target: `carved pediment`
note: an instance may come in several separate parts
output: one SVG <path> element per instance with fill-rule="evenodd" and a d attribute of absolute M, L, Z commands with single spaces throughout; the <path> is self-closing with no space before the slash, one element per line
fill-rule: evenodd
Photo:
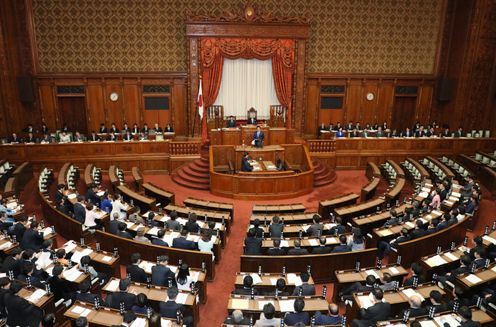
<path fill-rule="evenodd" d="M 280 23 L 303 24 L 309 24 L 309 18 L 305 17 L 294 17 L 274 16 L 272 13 L 268 12 L 263 13 L 258 11 L 254 5 L 249 2 L 237 12 L 231 11 L 226 11 L 219 15 L 209 15 L 197 13 L 188 13 L 187 17 L 189 22 L 220 22 L 253 23 Z"/>

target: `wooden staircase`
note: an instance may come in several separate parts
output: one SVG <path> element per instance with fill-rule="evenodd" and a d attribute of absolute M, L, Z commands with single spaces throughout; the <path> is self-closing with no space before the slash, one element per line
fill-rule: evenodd
<path fill-rule="evenodd" d="M 188 164 L 181 167 L 172 173 L 171 177 L 174 182 L 182 186 L 189 188 L 203 190 L 210 190 L 210 185 L 209 162 L 208 156 L 203 156 L 203 154 L 200 158 L 193 161 Z"/>
<path fill-rule="evenodd" d="M 319 187 L 324 186 L 330 184 L 336 180 L 337 176 L 334 170 L 331 169 L 322 163 L 320 160 L 316 159 L 312 159 L 312 163 L 314 167 L 314 187 Z"/>

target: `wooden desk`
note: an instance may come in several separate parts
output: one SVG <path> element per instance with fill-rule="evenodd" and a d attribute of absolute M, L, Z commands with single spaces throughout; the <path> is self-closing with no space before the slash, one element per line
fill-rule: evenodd
<path fill-rule="evenodd" d="M 13 173 L 13 177 L 14 177 L 16 182 L 15 185 L 15 189 L 17 193 L 18 193 L 23 190 L 25 185 L 33 178 L 33 168 L 31 163 L 27 161 L 23 163 L 16 168 Z"/>
<path fill-rule="evenodd" d="M 69 170 L 72 165 L 70 162 L 68 162 L 64 164 L 60 170 L 58 175 L 57 180 L 58 185 L 67 185 L 67 175 Z"/>
<path fill-rule="evenodd" d="M 300 233 L 302 235 L 306 235 L 308 228 L 312 225 L 308 224 L 288 224 L 286 220 L 284 223 L 284 229 L 283 231 L 285 236 L 290 237 L 299 237 Z M 270 238 L 270 225 L 268 220 L 263 220 L 263 224 L 258 227 L 263 230 L 265 238 Z M 336 223 L 324 223 L 323 232 L 329 231 L 333 227 L 337 225 Z M 253 226 L 251 223 L 247 228 L 247 234 L 249 230 Z"/>
<path fill-rule="evenodd" d="M 377 248 L 372 248 L 364 250 L 350 252 L 323 254 L 314 254 L 294 256 L 290 255 L 278 256 L 250 255 L 241 255 L 241 271 L 248 272 L 258 272 L 258 267 L 262 266 L 262 272 L 277 273 L 281 272 L 284 265 L 287 273 L 306 271 L 309 265 L 311 268 L 311 273 L 314 281 L 318 283 L 335 281 L 334 271 L 339 270 L 354 269 L 356 261 L 360 261 L 363 266 L 371 266 L 375 264 Z"/>
<path fill-rule="evenodd" d="M 361 203 L 357 205 L 339 208 L 336 208 L 334 211 L 335 215 L 342 218 L 344 224 L 348 222 L 354 217 L 375 212 L 380 211 L 385 202 L 385 200 L 381 198 L 377 198 L 375 199 Z"/>
<path fill-rule="evenodd" d="M 262 312 L 264 306 L 268 301 L 274 305 L 277 317 L 283 317 L 286 312 L 294 312 L 294 308 L 292 304 L 297 297 L 284 297 L 256 296 L 252 299 L 248 296 L 231 294 L 228 303 L 228 310 L 230 313 L 235 310 L 242 310 L 245 314 L 246 312 L 258 315 Z M 304 296 L 305 306 L 303 311 L 307 312 L 324 311 L 328 311 L 328 303 L 325 298 L 318 296 Z"/>
<path fill-rule="evenodd" d="M 121 185 L 120 179 L 119 179 L 118 175 L 117 168 L 115 165 L 111 165 L 108 170 L 109 175 L 109 179 L 115 191 L 116 187 Z"/>
<path fill-rule="evenodd" d="M 281 205 L 260 205 L 254 204 L 252 211 L 253 215 L 264 214 L 268 215 L 270 214 L 274 215 L 295 214 L 302 213 L 307 209 L 304 205 L 300 203 L 293 203 L 295 204 Z"/>
<path fill-rule="evenodd" d="M 208 280 L 213 280 L 215 273 L 215 267 L 211 253 L 205 252 L 186 250 L 160 246 L 127 239 L 108 233 L 97 230 L 95 236 L 95 237 L 101 244 L 101 249 L 111 252 L 116 248 L 119 250 L 119 254 L 122 260 L 121 264 L 126 265 L 130 263 L 130 257 L 132 253 L 138 252 L 142 254 L 142 259 L 150 261 L 156 261 L 157 256 L 162 255 L 168 255 L 170 264 L 178 265 L 179 260 L 187 262 L 190 267 L 201 269 L 203 264 L 205 265 L 207 273 Z"/>
<path fill-rule="evenodd" d="M 35 287 L 27 288 L 29 287 L 24 287 L 16 294 L 37 307 L 48 312 L 53 312 L 55 308 L 54 305 L 54 299 L 53 294 L 48 294 L 43 290 L 39 289 Z M 30 298 L 35 292 L 39 292 L 39 293 L 44 295 L 40 297 L 35 300 L 34 298 Z"/>
<path fill-rule="evenodd" d="M 360 217 L 354 217 L 351 221 L 353 225 L 359 227 L 363 231 L 367 232 L 376 227 L 383 226 L 385 222 L 391 218 L 391 210 L 387 210 L 382 212 L 366 216 Z M 396 211 L 399 216 L 404 213 L 406 208 L 412 205 L 405 203 L 397 207 L 391 207 Z"/>
<path fill-rule="evenodd" d="M 309 152 L 306 146 L 299 144 L 285 144 L 281 146 L 267 146 L 263 148 L 239 147 L 227 146 L 210 146 L 210 189 L 211 193 L 221 196 L 243 199 L 279 199 L 298 196 L 309 193 L 313 190 L 313 177 L 314 171 Z M 228 174 L 222 173 L 214 168 L 218 166 L 225 166 L 232 162 L 239 172 L 243 153 L 247 150 L 251 150 L 250 155 L 255 158 L 259 158 L 276 162 L 277 156 L 284 161 L 286 166 L 296 173 L 290 173 L 277 171 L 275 172 L 259 174 Z"/>
<path fill-rule="evenodd" d="M 148 182 L 143 184 L 142 185 L 145 195 L 150 196 L 148 197 L 154 198 L 164 207 L 170 204 L 174 204 L 175 202 L 175 196 L 173 192 L 170 192 L 161 188 L 157 186 L 152 183 Z"/>
<path fill-rule="evenodd" d="M 235 128 L 229 128 L 213 129 L 209 130 L 211 143 L 213 145 L 235 145 L 250 144 L 253 139 L 253 136 L 256 130 L 256 125 L 246 125 Z M 294 129 L 275 127 L 262 126 L 262 130 L 264 133 L 264 145 L 285 144 L 289 144 L 294 143 Z"/>
<path fill-rule="evenodd" d="M 300 224 L 312 223 L 314 214 L 318 214 L 316 212 L 312 213 L 290 214 L 277 214 L 285 223 Z M 253 224 L 254 220 L 258 219 L 261 224 L 268 225 L 271 221 L 274 214 L 262 214 L 252 215 L 250 219 L 250 224 Z"/>
<path fill-rule="evenodd" d="M 431 156 L 429 156 L 426 158 L 437 166 L 446 174 L 447 178 L 452 179 L 455 177 L 454 173 L 445 165 L 442 163 L 437 159 Z"/>
<path fill-rule="evenodd" d="M 169 204 L 169 205 L 164 208 L 169 215 L 171 211 L 176 211 L 179 217 L 183 217 L 188 218 L 190 213 L 195 213 L 198 219 L 200 220 L 206 216 L 208 221 L 220 222 L 225 224 L 227 230 L 229 230 L 232 223 L 230 215 L 226 212 L 216 212 L 205 210 L 197 209 Z"/>
<path fill-rule="evenodd" d="M 422 257 L 420 262 L 423 268 L 424 275 L 427 279 L 425 280 L 432 280 L 432 276 L 436 273 L 438 274 L 450 271 L 459 265 L 459 259 L 464 253 L 467 249 L 463 246 L 450 250 L 443 251 L 439 254 L 434 254 Z"/>
<path fill-rule="evenodd" d="M 182 201 L 186 207 L 197 208 L 214 211 L 221 212 L 228 212 L 231 218 L 231 221 L 234 221 L 234 213 L 233 204 L 229 203 L 220 202 L 198 199 L 189 197 Z"/>
<path fill-rule="evenodd" d="M 141 187 L 143 183 L 143 177 L 139 169 L 139 167 L 132 167 L 132 174 L 136 187 L 137 192 L 141 191 Z"/>
<path fill-rule="evenodd" d="M 380 177 L 372 177 L 372 178 L 368 184 L 363 187 L 362 186 L 360 200 L 362 202 L 367 201 L 371 199 L 375 196 L 375 192 L 378 186 L 380 181 Z"/>
<path fill-rule="evenodd" d="M 281 239 L 281 248 L 285 249 L 286 248 L 290 249 L 294 247 L 294 241 L 300 240 L 302 248 L 309 248 L 318 247 L 320 243 L 318 237 L 304 237 L 300 239 L 298 236 L 293 238 L 287 238 Z M 326 239 L 326 246 L 334 246 L 340 244 L 338 237 L 327 235 L 325 235 Z M 267 250 L 273 246 L 273 240 L 269 239 L 264 239 L 262 242 L 262 251 Z M 346 236 L 350 236 L 352 234 L 343 234 Z"/>
<path fill-rule="evenodd" d="M 395 170 L 397 177 L 402 178 L 406 177 L 405 176 L 404 170 L 394 161 L 392 160 L 387 160 L 386 162 Z"/>
<path fill-rule="evenodd" d="M 327 200 L 323 200 L 319 202 L 319 213 L 321 217 L 325 219 L 330 217 L 330 213 L 331 213 L 333 209 L 342 207 L 347 206 L 355 205 L 359 197 L 356 193 L 350 193 L 331 199 Z"/>
<path fill-rule="evenodd" d="M 480 268 L 476 270 L 474 274 L 469 273 L 456 276 L 455 284 L 460 286 L 464 289 L 473 292 L 477 289 L 480 289 L 481 286 L 486 285 L 490 283 L 496 279 L 496 264 L 492 263 L 488 268 Z"/>
<path fill-rule="evenodd" d="M 91 185 L 94 185 L 93 170 L 95 169 L 95 165 L 93 164 L 88 164 L 85 169 L 84 174 L 84 181 L 88 189 Z"/>
<path fill-rule="evenodd" d="M 375 177 L 381 177 L 381 173 L 379 167 L 373 162 L 367 162 L 366 169 L 366 175 L 369 180 L 373 179 Z"/>
<path fill-rule="evenodd" d="M 248 275 L 252 276 L 254 281 L 253 288 L 267 292 L 271 292 L 275 291 L 275 284 L 277 280 L 282 278 L 286 283 L 286 291 L 291 294 L 295 287 L 301 285 L 301 273 L 290 273 L 283 275 L 280 273 L 263 273 L 259 276 L 258 273 L 236 272 L 235 288 L 239 289 L 243 289 L 243 283 L 244 277 Z M 314 283 L 313 279 L 310 275 L 310 278 L 307 284 L 313 285 Z"/>
<path fill-rule="evenodd" d="M 394 203 L 398 200 L 399 200 L 400 195 L 405 185 L 405 179 L 403 178 L 398 178 L 393 188 L 388 191 L 385 195 L 387 201 L 390 205 L 394 205 Z"/>
<path fill-rule="evenodd" d="M 459 322 L 462 318 L 456 313 L 448 312 L 446 313 L 440 313 L 435 315 L 433 320 L 427 317 L 420 317 L 410 318 L 407 324 L 409 327 L 413 321 L 423 322 L 432 321 L 436 327 L 444 327 L 443 319 L 448 319 L 456 317 Z M 480 322 L 484 326 L 490 326 L 494 323 L 494 319 L 489 313 L 477 308 L 472 308 L 472 320 Z M 390 320 L 388 321 L 376 322 L 377 326 L 401 327 L 406 325 L 400 320 Z M 449 326 L 454 326 L 453 324 Z"/>
<path fill-rule="evenodd" d="M 146 212 L 152 210 L 152 211 L 156 210 L 156 199 L 144 196 L 132 190 L 124 185 L 117 186 L 117 190 L 123 197 L 126 202 L 134 201 L 133 205 L 140 207 L 142 212 Z"/>

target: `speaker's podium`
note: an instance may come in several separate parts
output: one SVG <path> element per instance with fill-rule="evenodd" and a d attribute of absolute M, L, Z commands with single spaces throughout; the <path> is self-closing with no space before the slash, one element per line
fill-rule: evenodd
<path fill-rule="evenodd" d="M 284 144 L 280 145 L 269 145 L 262 147 L 257 147 L 242 145 L 211 145 L 210 150 L 210 189 L 213 194 L 241 199 L 282 199 L 307 194 L 313 190 L 313 181 L 314 171 L 309 152 L 307 146 L 300 144 Z M 253 170 L 248 172 L 241 171 L 241 164 L 244 153 L 248 153 Z M 282 161 L 281 170 L 277 169 L 278 160 Z"/>
<path fill-rule="evenodd" d="M 217 128 L 209 130 L 210 138 L 210 143 L 213 145 L 250 145 L 253 139 L 253 136 L 256 130 L 257 125 L 244 125 L 244 126 L 233 128 Z M 270 127 L 267 125 L 260 125 L 265 136 L 264 145 L 291 144 L 294 140 L 294 129 L 290 129 L 282 127 Z"/>

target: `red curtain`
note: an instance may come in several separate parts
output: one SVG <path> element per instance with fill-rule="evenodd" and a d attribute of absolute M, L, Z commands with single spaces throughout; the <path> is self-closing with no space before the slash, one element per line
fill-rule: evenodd
<path fill-rule="evenodd" d="M 292 103 L 292 78 L 295 66 L 294 57 L 295 41 L 290 39 L 253 39 L 231 38 L 202 38 L 200 45 L 200 54 L 201 68 L 203 80 L 203 98 L 205 107 L 212 105 L 217 97 L 220 89 L 222 74 L 224 57 L 231 59 L 243 58 L 248 59 L 255 58 L 261 60 L 272 59 L 272 68 L 275 85 L 276 94 L 280 103 L 287 107 L 287 119 L 286 123 L 287 127 L 291 127 Z"/>

